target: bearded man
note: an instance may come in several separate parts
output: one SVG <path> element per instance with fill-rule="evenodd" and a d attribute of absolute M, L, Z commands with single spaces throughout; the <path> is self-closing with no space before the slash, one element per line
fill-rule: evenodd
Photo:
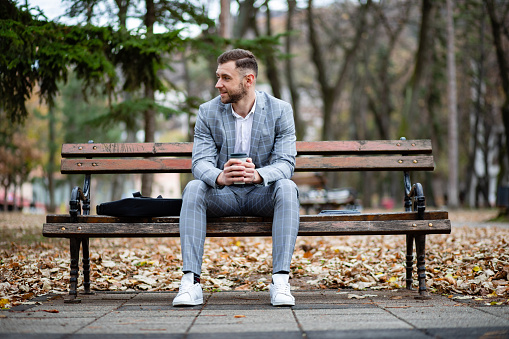
<path fill-rule="evenodd" d="M 200 278 L 206 231 L 206 216 L 216 217 L 227 216 L 273 216 L 272 239 L 273 272 L 270 287 L 271 304 L 275 306 L 295 306 L 295 300 L 290 291 L 289 278 L 290 266 L 299 226 L 299 206 L 297 186 L 290 179 L 294 172 L 296 152 L 295 127 L 291 105 L 264 92 L 255 90 L 258 68 L 256 59 L 250 51 L 235 49 L 224 53 L 218 58 L 217 79 L 216 87 L 221 95 L 200 106 L 195 128 L 192 158 L 192 173 L 196 179 L 189 182 L 183 192 L 183 203 L 180 216 L 180 234 L 184 273 L 178 294 L 173 301 L 173 306 L 192 306 L 204 303 Z M 246 161 L 231 158 L 232 153 L 247 153 Z"/>

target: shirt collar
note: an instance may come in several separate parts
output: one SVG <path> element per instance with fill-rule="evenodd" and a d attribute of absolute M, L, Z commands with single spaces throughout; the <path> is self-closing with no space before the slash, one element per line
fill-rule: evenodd
<path fill-rule="evenodd" d="M 232 111 L 233 116 L 238 119 L 246 119 L 250 118 L 250 116 L 254 114 L 256 106 L 257 101 L 257 97 L 255 95 L 255 101 L 250 111 L 246 117 L 244 118 L 235 112 L 233 108 L 233 105 L 231 105 Z"/>

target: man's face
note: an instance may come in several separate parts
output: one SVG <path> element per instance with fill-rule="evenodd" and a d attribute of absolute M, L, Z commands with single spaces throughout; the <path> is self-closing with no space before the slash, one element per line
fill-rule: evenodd
<path fill-rule="evenodd" d="M 217 82 L 215 86 L 218 90 L 221 96 L 221 102 L 225 104 L 232 103 L 236 103 L 246 96 L 247 92 L 246 88 L 243 82 L 244 78 L 236 68 L 235 65 L 235 61 L 231 61 L 219 65 L 216 72 Z"/>

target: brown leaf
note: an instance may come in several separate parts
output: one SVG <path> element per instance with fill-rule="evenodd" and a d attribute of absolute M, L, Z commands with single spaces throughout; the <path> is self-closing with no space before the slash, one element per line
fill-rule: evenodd
<path fill-rule="evenodd" d="M 313 253 L 309 251 L 308 251 L 304 253 L 303 257 L 306 258 L 311 258 L 313 255 Z"/>

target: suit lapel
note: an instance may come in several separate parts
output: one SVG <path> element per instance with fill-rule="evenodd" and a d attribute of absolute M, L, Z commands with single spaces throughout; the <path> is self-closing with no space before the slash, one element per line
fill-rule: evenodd
<path fill-rule="evenodd" d="M 226 139 L 228 154 L 226 154 L 227 158 L 232 153 L 234 153 L 234 149 L 236 140 L 235 125 L 235 119 L 231 112 L 231 104 L 222 105 L 223 109 L 221 113 L 225 132 L 226 134 Z"/>
<path fill-rule="evenodd" d="M 257 154 L 258 146 L 260 139 L 260 134 L 266 119 L 266 107 L 265 97 L 258 92 L 257 93 L 257 99 L 255 111 L 253 117 L 253 123 L 251 135 L 250 152 L 251 157 Z"/>

